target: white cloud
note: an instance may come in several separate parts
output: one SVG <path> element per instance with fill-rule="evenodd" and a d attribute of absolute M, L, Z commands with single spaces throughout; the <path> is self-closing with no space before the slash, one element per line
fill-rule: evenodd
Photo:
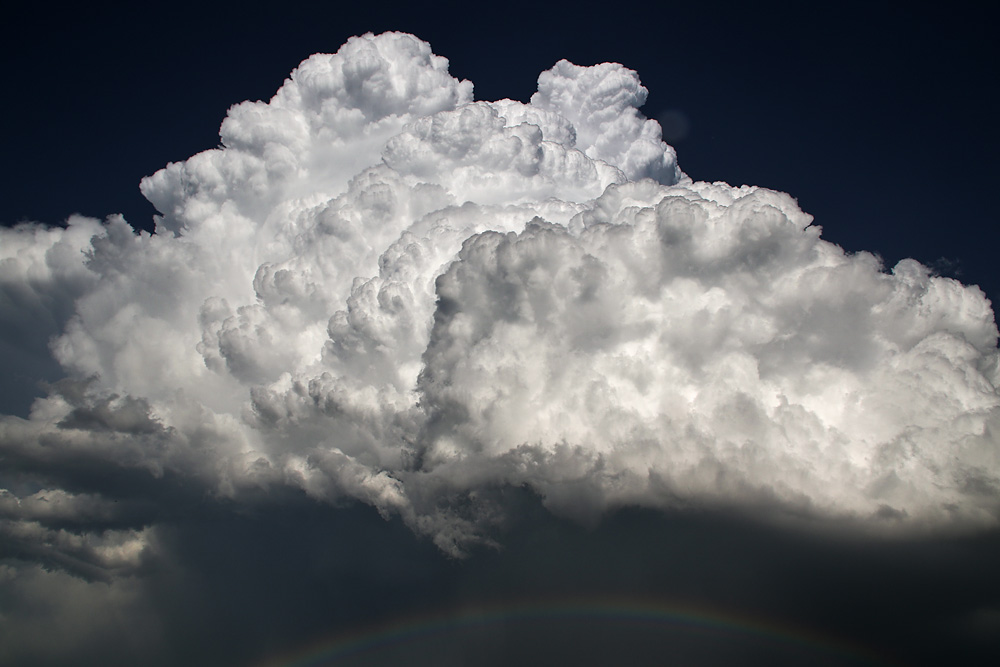
<path fill-rule="evenodd" d="M 420 383 L 422 404 L 433 426 L 420 449 L 424 468 L 483 484 L 479 469 L 512 484 L 529 483 L 563 511 L 574 512 L 583 486 L 594 509 L 626 503 L 672 506 L 679 500 L 758 504 L 861 519 L 896 516 L 913 525 L 995 521 L 997 450 L 991 431 L 997 419 L 995 324 L 983 295 L 907 260 L 886 275 L 872 255 L 849 255 L 823 240 L 789 197 L 765 190 L 701 184 L 661 190 L 640 184 L 615 187 L 568 227 L 536 221 L 520 234 L 482 234 L 469 241 L 438 283 L 439 308 Z M 649 197 L 644 208 L 635 205 L 642 193 Z"/>
<path fill-rule="evenodd" d="M 849 255 L 828 242 L 789 196 L 760 188 L 690 182 L 654 122 L 636 111 L 647 96 L 635 73 L 613 63 L 581 68 L 562 60 L 542 76 L 531 102 L 472 102 L 472 84 L 449 77 L 446 61 L 412 36 L 392 33 L 351 39 L 336 55 L 316 55 L 301 64 L 271 101 L 237 104 L 223 121 L 221 146 L 145 178 L 142 191 L 162 212 L 155 235 L 135 235 L 123 220 L 73 219 L 65 230 L 24 227 L 0 232 L 1 317 L 21 327 L 7 344 L 35 351 L 52 335 L 51 352 L 67 376 L 23 418 L 0 420 L 0 451 L 9 469 L 0 503 L 9 536 L 116 571 L 138 563 L 143 540 L 93 546 L 109 521 L 128 519 L 130 531 L 156 525 L 156 507 L 182 497 L 242 499 L 262 489 L 294 487 L 326 502 L 354 498 L 401 517 L 449 551 L 488 536 L 490 488 L 529 485 L 557 512 L 588 518 L 622 504 L 747 506 L 773 513 L 908 530 L 995 525 L 999 503 L 997 331 L 989 303 L 978 289 L 936 276 L 909 259 L 887 273 L 870 254 Z M 106 486 L 109 478 L 138 476 L 151 484 Z M 73 524 L 76 542 L 49 526 L 56 519 Z"/>

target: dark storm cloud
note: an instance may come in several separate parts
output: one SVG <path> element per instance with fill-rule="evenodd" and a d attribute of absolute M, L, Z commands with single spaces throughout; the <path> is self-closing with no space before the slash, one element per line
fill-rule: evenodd
<path fill-rule="evenodd" d="M 886 541 L 845 540 L 773 528 L 723 513 L 623 510 L 609 515 L 596 530 L 553 517 L 532 493 L 508 488 L 505 501 L 514 516 L 500 533 L 502 549 L 477 551 L 465 561 L 445 560 L 429 542 L 418 542 L 399 520 L 385 522 L 365 506 L 333 508 L 291 495 L 253 510 L 226 507 L 160 526 L 155 540 L 156 556 L 142 575 L 89 584 L 55 570 L 44 572 L 31 565 L 5 566 L 2 584 L 6 609 L 18 611 L 5 622 L 5 658 L 12 664 L 56 664 L 71 658 L 80 665 L 174 664 L 285 665 L 308 655 L 334 654 L 344 664 L 482 665 L 625 662 L 652 666 L 668 660 L 694 665 L 932 665 L 950 661 L 986 665 L 997 648 L 994 619 L 1000 586 L 989 556 L 1000 547 L 996 533 L 966 538 Z M 642 618 L 637 610 L 659 608 L 728 619 L 724 626 Z M 392 628 L 438 616 L 447 619 L 425 634 L 396 636 Z M 338 653 L 332 648 L 361 639 L 373 629 L 385 630 L 389 640 L 362 645 L 359 653 Z M 88 628 L 95 637 L 48 643 L 36 628 L 72 633 Z M 466 627 L 461 620 L 481 609 L 522 610 Z M 584 609 L 601 604 L 622 610 L 587 619 Z M 108 633 L 124 625 L 134 636 L 114 639 Z M 578 610 L 578 615 L 543 613 L 552 607 Z"/>

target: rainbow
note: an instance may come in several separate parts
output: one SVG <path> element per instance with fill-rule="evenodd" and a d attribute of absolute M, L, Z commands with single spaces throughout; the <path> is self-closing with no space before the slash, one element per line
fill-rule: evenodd
<path fill-rule="evenodd" d="M 701 606 L 654 601 L 607 597 L 606 598 L 526 600 L 465 606 L 428 613 L 399 617 L 386 622 L 321 640 L 281 656 L 274 656 L 254 667 L 323 667 L 337 664 L 338 660 L 361 657 L 367 652 L 456 631 L 512 621 L 535 621 L 596 620 L 609 622 L 655 624 L 750 637 L 801 649 L 813 655 L 838 658 L 850 665 L 888 666 L 896 663 L 863 646 L 804 628 L 753 617 L 720 612 Z"/>

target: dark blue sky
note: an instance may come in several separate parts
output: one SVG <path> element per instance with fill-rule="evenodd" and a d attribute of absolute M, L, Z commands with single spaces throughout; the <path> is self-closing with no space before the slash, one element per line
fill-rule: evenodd
<path fill-rule="evenodd" d="M 691 122 L 688 137 L 675 142 L 682 168 L 695 179 L 760 185 L 792 193 L 825 230 L 825 236 L 851 250 L 871 250 L 883 256 L 889 266 L 909 255 L 996 295 L 1000 290 L 991 262 L 1000 222 L 991 198 L 1000 174 L 994 157 L 1000 150 L 995 83 L 1000 78 L 995 15 L 963 3 L 905 8 L 895 3 L 838 3 L 821 6 L 724 3 L 575 4 L 555 7 L 513 3 L 503 5 L 375 3 L 344 7 L 345 3 L 242 3 L 240 8 L 182 1 L 149 8 L 125 3 L 99 3 L 58 12 L 22 7 L 9 16 L 0 35 L 8 104 L 4 104 L 2 223 L 31 219 L 57 224 L 73 211 L 99 217 L 121 211 L 134 226 L 149 226 L 153 208 L 138 194 L 138 179 L 167 164 L 218 144 L 217 128 L 229 106 L 246 99 L 268 99 L 295 65 L 311 53 L 335 50 L 350 35 L 392 29 L 414 32 L 451 60 L 451 73 L 475 82 L 477 99 L 529 98 L 538 74 L 562 57 L 583 64 L 616 60 L 638 71 L 651 94 L 644 111 L 654 119 L 668 109 L 680 110 Z"/>

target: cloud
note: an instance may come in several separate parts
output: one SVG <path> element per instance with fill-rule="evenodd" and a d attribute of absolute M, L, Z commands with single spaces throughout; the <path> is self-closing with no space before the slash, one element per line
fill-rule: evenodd
<path fill-rule="evenodd" d="M 422 469 L 481 484 L 493 478 L 534 487 L 564 512 L 634 503 L 665 506 L 694 501 L 765 505 L 865 520 L 944 526 L 959 520 L 990 525 L 995 519 L 996 330 L 988 303 L 977 289 L 931 276 L 926 268 L 908 259 L 886 274 L 871 254 L 849 255 L 824 240 L 788 196 L 760 189 L 698 184 L 666 188 L 640 183 L 613 187 L 566 226 L 535 219 L 521 233 L 483 233 L 466 241 L 458 257 L 437 281 L 438 306 L 418 388 L 431 427 L 419 447 Z"/>
<path fill-rule="evenodd" d="M 331 506 L 358 501 L 404 523 L 452 555 L 492 540 L 507 517 L 502 489 L 525 486 L 556 513 L 591 522 L 614 507 L 723 507 L 856 531 L 931 532 L 992 527 L 997 524 L 1000 475 L 997 328 L 984 294 L 907 259 L 887 271 L 871 253 L 849 254 L 829 242 L 790 196 L 761 188 L 693 182 L 679 170 L 674 151 L 638 110 L 647 95 L 635 72 L 613 63 L 583 68 L 562 60 L 542 75 L 530 103 L 472 101 L 472 84 L 449 76 L 446 61 L 409 34 L 354 37 L 334 55 L 314 55 L 300 65 L 270 101 L 236 104 L 221 125 L 221 146 L 168 166 L 142 182 L 142 192 L 160 211 L 155 234 L 137 233 L 123 220 L 73 217 L 63 229 L 26 225 L 0 231 L 0 309 L 6 349 L 32 360 L 25 371 L 50 384 L 27 415 L 0 418 L 0 504 L 4 538 L 20 558 L 112 581 L 143 569 L 169 522 L 216 507 L 260 507 L 300 492 Z"/>

